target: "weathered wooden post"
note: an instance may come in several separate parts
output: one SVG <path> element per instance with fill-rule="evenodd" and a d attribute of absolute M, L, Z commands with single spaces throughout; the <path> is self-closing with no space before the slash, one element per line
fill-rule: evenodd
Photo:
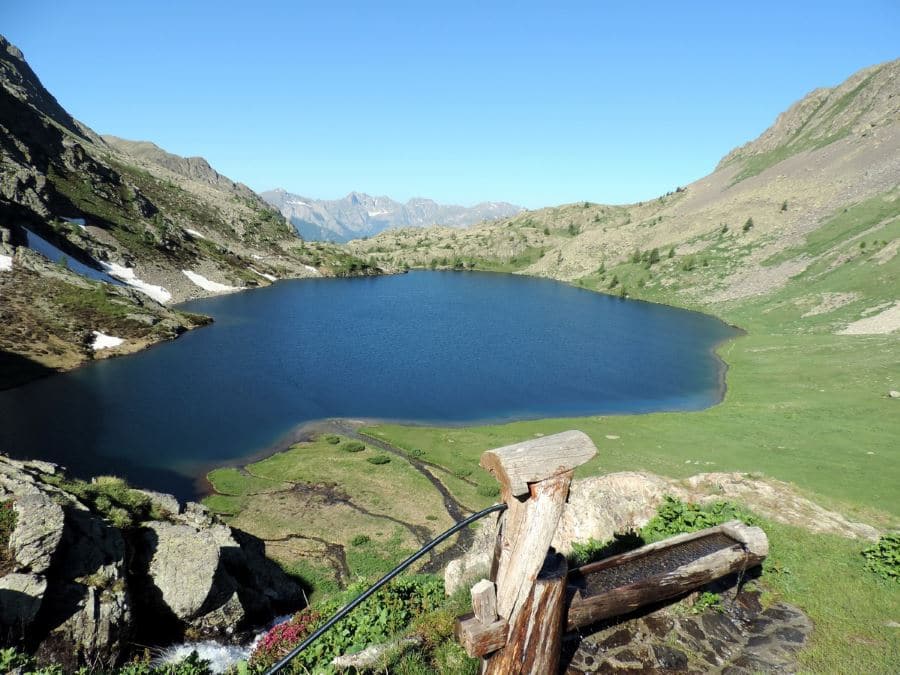
<path fill-rule="evenodd" d="M 480 464 L 495 476 L 501 485 L 501 497 L 509 506 L 502 519 L 495 582 L 483 580 L 472 589 L 474 614 L 461 619 L 457 627 L 457 636 L 470 655 L 487 657 L 481 671 L 492 675 L 512 673 L 553 673 L 559 666 L 561 634 L 564 626 L 567 566 L 564 557 L 549 549 L 566 501 L 574 469 L 597 455 L 596 447 L 585 433 L 569 431 L 484 452 Z M 496 617 L 492 615 L 492 599 L 496 592 Z"/>

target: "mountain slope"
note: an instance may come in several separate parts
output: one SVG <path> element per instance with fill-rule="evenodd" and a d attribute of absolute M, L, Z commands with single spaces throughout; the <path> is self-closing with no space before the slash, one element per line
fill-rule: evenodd
<path fill-rule="evenodd" d="M 443 225 L 453 227 L 464 227 L 483 221 L 509 217 L 522 211 L 521 207 L 503 202 L 483 202 L 470 207 L 440 204 L 429 199 L 412 199 L 403 204 L 384 196 L 375 197 L 362 193 L 352 192 L 341 200 L 316 200 L 289 193 L 281 189 L 261 193 L 263 198 L 282 213 L 296 228 L 300 235 L 311 240 L 327 240 L 344 242 L 357 238 L 369 237 L 385 230 L 406 227 L 424 227 L 432 225 Z"/>
<path fill-rule="evenodd" d="M 248 188 L 219 175 L 201 158 L 182 159 L 149 144 L 109 138 L 108 142 L 69 115 L 40 82 L 17 49 L 0 36 L 0 270 L 3 321 L 0 325 L 0 361 L 15 355 L 52 369 L 71 367 L 93 357 L 134 350 L 206 322 L 162 306 L 190 298 L 265 285 L 278 278 L 367 273 L 369 266 L 332 246 L 303 243 L 288 222 Z M 94 331 L 124 339 L 123 344 L 101 350 L 92 348 Z M 29 247 L 37 248 L 57 264 L 35 254 Z M 0 387 L 13 380 L 0 375 Z"/>
<path fill-rule="evenodd" d="M 620 207 L 584 203 L 526 212 L 510 219 L 461 231 L 442 228 L 392 231 L 350 246 L 351 250 L 387 264 L 505 270 L 550 277 L 609 292 L 721 312 L 737 302 L 767 297 L 791 283 L 797 294 L 797 319 L 812 307 L 828 301 L 805 292 L 803 279 L 791 280 L 806 271 L 816 274 L 821 293 L 840 293 L 843 263 L 856 261 L 861 250 L 873 258 L 865 279 L 880 278 L 865 291 L 852 289 L 830 316 L 829 330 L 839 331 L 881 306 L 898 300 L 897 220 L 900 213 L 900 60 L 862 70 L 837 88 L 816 90 L 779 117 L 778 121 L 758 139 L 728 154 L 711 175 L 654 200 Z M 835 290 L 822 280 L 832 278 Z"/>

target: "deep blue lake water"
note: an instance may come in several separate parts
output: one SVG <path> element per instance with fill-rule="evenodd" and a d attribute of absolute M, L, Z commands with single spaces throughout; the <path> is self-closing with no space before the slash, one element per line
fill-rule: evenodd
<path fill-rule="evenodd" d="M 712 348 L 737 331 L 712 317 L 658 305 L 621 300 L 550 281 L 518 276 L 467 272 L 417 272 L 389 277 L 284 281 L 265 289 L 185 303 L 182 308 L 214 316 L 215 324 L 130 357 L 102 361 L 0 393 L 0 449 L 13 456 L 41 458 L 61 463 L 77 475 L 120 474 L 139 485 L 190 497 L 195 494 L 195 479 L 211 466 L 248 456 L 274 445 L 301 423 L 333 416 L 451 424 L 530 418 L 704 408 L 720 400 L 723 369 Z"/>

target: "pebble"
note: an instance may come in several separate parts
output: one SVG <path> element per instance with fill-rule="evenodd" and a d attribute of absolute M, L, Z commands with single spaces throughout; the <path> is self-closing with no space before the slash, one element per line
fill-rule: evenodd
<path fill-rule="evenodd" d="M 617 435 L 605 435 L 606 439 L 611 440 L 617 440 L 621 437 Z"/>

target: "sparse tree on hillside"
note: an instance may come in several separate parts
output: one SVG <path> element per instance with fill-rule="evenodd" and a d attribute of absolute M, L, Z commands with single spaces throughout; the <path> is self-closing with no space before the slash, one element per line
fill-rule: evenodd
<path fill-rule="evenodd" d="M 753 228 L 754 224 L 752 217 L 748 217 L 747 221 L 745 223 L 742 228 L 745 233 L 749 231 L 749 230 Z"/>

